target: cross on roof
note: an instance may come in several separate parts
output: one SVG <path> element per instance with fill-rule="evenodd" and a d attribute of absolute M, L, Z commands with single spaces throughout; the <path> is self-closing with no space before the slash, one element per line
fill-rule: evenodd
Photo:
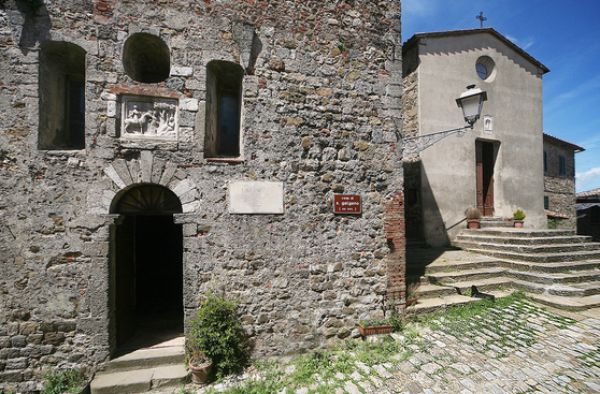
<path fill-rule="evenodd" d="M 476 19 L 480 20 L 480 28 L 483 28 L 483 22 L 487 20 L 487 17 L 485 17 L 482 10 L 479 15 L 476 16 Z"/>

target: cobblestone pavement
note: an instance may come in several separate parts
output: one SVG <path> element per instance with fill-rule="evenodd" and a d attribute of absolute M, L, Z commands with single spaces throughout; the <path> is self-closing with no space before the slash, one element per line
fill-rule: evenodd
<path fill-rule="evenodd" d="M 266 374 L 259 372 L 256 386 L 248 383 L 253 378 L 246 378 L 243 386 L 221 383 L 198 392 L 264 393 L 275 392 L 304 394 L 313 393 L 540 393 L 579 393 L 600 392 L 600 311 L 591 311 L 568 318 L 548 311 L 526 300 L 519 300 L 503 306 L 493 306 L 464 318 L 442 316 L 420 324 L 408 326 L 401 335 L 394 334 L 393 340 L 379 339 L 371 345 L 379 347 L 372 351 L 381 357 L 369 357 L 369 351 L 357 349 L 339 353 L 333 371 L 318 367 L 303 385 L 292 377 L 301 367 L 292 364 L 278 363 L 279 374 Z"/>

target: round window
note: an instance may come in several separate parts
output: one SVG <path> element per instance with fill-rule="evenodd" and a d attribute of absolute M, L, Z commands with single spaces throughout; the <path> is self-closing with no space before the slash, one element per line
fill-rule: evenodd
<path fill-rule="evenodd" d="M 477 61 L 475 66 L 476 72 L 479 78 L 487 82 L 491 82 L 495 76 L 495 63 L 490 57 L 486 56 L 481 56 Z"/>
<path fill-rule="evenodd" d="M 154 35 L 146 33 L 135 33 L 128 38 L 124 45 L 123 52 L 123 63 L 125 72 L 133 79 L 139 82 L 148 83 L 155 83 L 163 81 L 169 77 L 170 71 L 170 52 L 168 47 L 162 39 Z"/>

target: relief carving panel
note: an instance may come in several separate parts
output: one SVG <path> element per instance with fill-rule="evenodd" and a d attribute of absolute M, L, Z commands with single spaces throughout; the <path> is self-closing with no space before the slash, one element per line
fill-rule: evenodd
<path fill-rule="evenodd" d="M 176 140 L 178 128 L 178 100 L 174 99 L 156 97 L 123 95 L 121 98 L 121 138 L 130 139 L 159 139 Z"/>

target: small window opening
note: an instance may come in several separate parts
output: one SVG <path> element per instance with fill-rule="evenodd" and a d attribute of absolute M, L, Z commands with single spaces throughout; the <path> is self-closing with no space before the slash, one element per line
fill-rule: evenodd
<path fill-rule="evenodd" d="M 548 196 L 544 196 L 544 209 L 549 209 L 549 198 Z"/>
<path fill-rule="evenodd" d="M 545 151 L 543 152 L 543 156 L 544 174 L 548 173 L 547 172 L 547 152 Z"/>
<path fill-rule="evenodd" d="M 77 45 L 65 42 L 47 42 L 41 45 L 39 64 L 39 128 L 38 145 L 39 149 L 85 149 L 85 51 Z"/>
<path fill-rule="evenodd" d="M 566 160 L 564 156 L 560 155 L 559 158 L 559 175 L 562 176 L 566 176 Z"/>
<path fill-rule="evenodd" d="M 164 81 L 170 76 L 170 52 L 168 47 L 162 39 L 154 35 L 146 33 L 135 33 L 128 38 L 124 45 L 123 52 L 123 64 L 125 72 L 135 81 L 146 83 L 155 83 Z"/>
<path fill-rule="evenodd" d="M 215 158 L 222 157 L 240 157 L 241 103 L 243 71 L 241 66 L 235 63 L 224 61 L 212 61 L 208 64 L 207 71 L 206 125 L 205 140 L 205 157 L 211 157 Z"/>

